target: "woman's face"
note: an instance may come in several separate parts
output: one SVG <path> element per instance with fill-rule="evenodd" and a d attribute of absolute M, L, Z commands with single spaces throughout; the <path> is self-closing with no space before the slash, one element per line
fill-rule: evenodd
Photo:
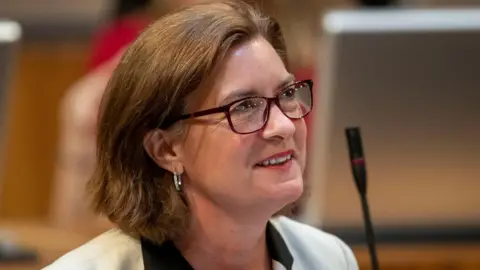
<path fill-rule="evenodd" d="M 261 209 L 275 212 L 299 198 L 303 190 L 303 180 L 302 175 L 306 161 L 306 126 L 303 119 L 293 120 L 286 117 L 277 106 L 272 103 L 269 119 L 264 128 L 251 134 L 238 134 L 232 131 L 224 113 L 211 115 L 206 122 L 203 118 L 190 121 L 186 138 L 182 147 L 181 162 L 184 168 L 185 183 L 184 187 L 190 202 L 208 201 L 227 210 L 243 210 Z M 293 82 L 294 78 L 286 69 L 281 59 L 271 45 L 264 38 L 258 38 L 233 49 L 220 68 L 220 74 L 214 79 L 211 90 L 202 103 L 195 110 L 208 109 L 224 105 L 247 96 L 274 97 L 286 85 Z M 277 162 L 288 157 L 293 157 L 284 163 L 264 166 L 265 161 L 277 158 Z"/>

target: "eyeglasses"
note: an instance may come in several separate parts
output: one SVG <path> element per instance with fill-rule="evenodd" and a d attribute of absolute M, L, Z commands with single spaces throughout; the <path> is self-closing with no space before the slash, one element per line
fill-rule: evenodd
<path fill-rule="evenodd" d="M 304 118 L 307 114 L 311 112 L 313 106 L 312 95 L 313 80 L 304 80 L 289 85 L 282 89 L 276 96 L 271 98 L 255 96 L 240 99 L 223 106 L 182 115 L 178 119 L 177 121 L 214 114 L 221 113 L 225 114 L 232 131 L 239 134 L 249 134 L 263 129 L 268 121 L 270 113 L 271 104 L 275 103 L 285 116 L 293 120 Z"/>

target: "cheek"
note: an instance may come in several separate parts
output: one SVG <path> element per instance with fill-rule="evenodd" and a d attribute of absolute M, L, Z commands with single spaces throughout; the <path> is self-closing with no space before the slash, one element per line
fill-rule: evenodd
<path fill-rule="evenodd" d="M 214 181 L 227 178 L 231 178 L 233 173 L 239 173 L 248 163 L 249 152 L 251 141 L 247 138 L 250 136 L 241 136 L 221 127 L 213 127 L 200 130 L 193 130 L 189 133 L 185 146 L 184 165 L 193 181 Z"/>
<path fill-rule="evenodd" d="M 300 152 L 301 157 L 302 169 L 305 165 L 306 160 L 307 136 L 307 127 L 305 121 L 303 119 L 295 121 L 295 132 L 294 137 L 295 143 L 298 148 Z"/>

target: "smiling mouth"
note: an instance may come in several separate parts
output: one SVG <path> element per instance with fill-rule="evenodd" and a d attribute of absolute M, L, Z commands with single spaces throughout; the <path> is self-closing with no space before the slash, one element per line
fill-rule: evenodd
<path fill-rule="evenodd" d="M 279 166 L 283 165 L 289 162 L 293 159 L 293 155 L 291 154 L 287 154 L 287 155 L 279 157 L 269 159 L 262 162 L 256 164 L 256 166 L 262 167 Z"/>

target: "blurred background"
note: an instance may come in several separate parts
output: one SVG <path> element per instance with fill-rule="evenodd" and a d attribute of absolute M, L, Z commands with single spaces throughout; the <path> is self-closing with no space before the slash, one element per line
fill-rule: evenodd
<path fill-rule="evenodd" d="M 0 64 L 9 66 L 10 82 L 3 104 L 0 169 L 0 247 L 17 245 L 21 248 L 15 256 L 21 261 L 2 264 L 0 255 L 0 269 L 37 269 L 110 227 L 107 221 L 93 216 L 88 210 L 83 187 L 93 168 L 93 159 L 96 109 L 104 87 L 124 47 L 134 40 L 138 33 L 153 20 L 171 9 L 194 2 L 193 0 L 132 0 L 128 1 L 100 0 L 0 0 L 0 19 L 9 19 L 20 23 L 22 30 L 21 42 L 15 48 L 15 56 L 11 64 L 2 58 Z M 407 227 L 381 230 L 378 248 L 382 269 L 480 269 L 480 224 L 436 230 L 421 225 L 428 224 L 431 216 L 416 212 Z M 480 0 L 263 0 L 259 3 L 280 21 L 286 37 L 292 69 L 298 79 L 317 78 L 317 52 L 319 45 L 318 17 L 330 9 L 359 9 L 368 6 L 395 8 L 480 7 Z M 336 216 L 334 208 L 329 211 L 332 226 L 324 228 L 338 234 L 353 247 L 363 269 L 369 269 L 368 254 L 362 237 L 363 231 L 361 225 L 345 217 L 345 213 L 359 213 L 359 203 L 358 208 L 345 210 Z M 374 219 L 381 221 L 382 225 L 396 225 L 396 209 L 404 207 L 399 200 L 385 200 L 374 205 Z M 435 220 L 435 205 L 422 204 L 422 211 L 432 214 L 431 220 Z M 416 199 L 420 205 L 436 194 L 432 188 L 432 193 L 420 194 Z M 336 194 L 342 195 L 342 190 L 351 191 L 353 182 L 346 182 L 344 187 L 337 187 Z M 472 205 L 471 209 L 452 209 L 468 216 L 480 207 Z M 480 190 L 480 181 L 471 184 L 472 189 Z M 38 255 L 35 262 L 28 262 L 34 254 Z M 1 73 L 0 80 L 6 80 Z M 357 202 L 357 196 L 350 199 Z"/>

